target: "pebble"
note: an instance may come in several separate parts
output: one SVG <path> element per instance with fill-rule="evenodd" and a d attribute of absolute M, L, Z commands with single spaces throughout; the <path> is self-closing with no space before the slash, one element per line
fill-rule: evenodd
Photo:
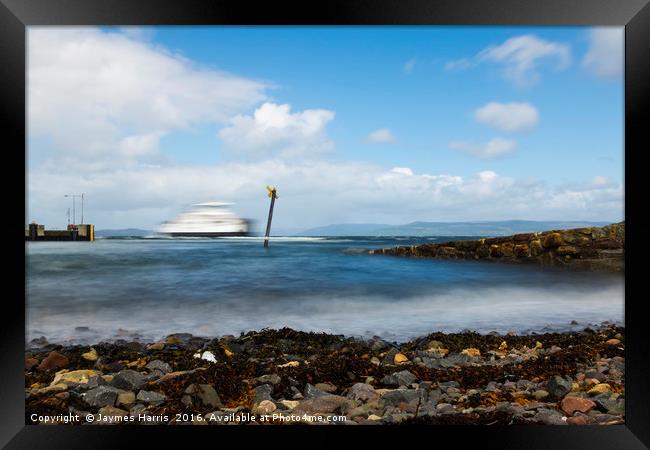
<path fill-rule="evenodd" d="M 137 395 L 136 399 L 143 402 L 148 403 L 152 403 L 157 404 L 162 402 L 166 400 L 166 396 L 157 392 L 152 391 L 140 390 Z"/>
<path fill-rule="evenodd" d="M 281 378 L 279 375 L 275 374 L 266 374 L 261 376 L 256 378 L 256 379 L 259 383 L 276 385 L 280 383 L 281 382 Z"/>
<path fill-rule="evenodd" d="M 398 372 L 386 376 L 382 378 L 381 383 L 390 386 L 395 386 L 408 385 L 416 381 L 416 376 L 409 371 L 406 370 Z"/>
<path fill-rule="evenodd" d="M 94 362 L 98 359 L 98 355 L 96 350 L 92 347 L 88 352 L 81 354 L 82 358 L 88 361 Z"/>
<path fill-rule="evenodd" d="M 571 391 L 572 387 L 572 383 L 566 379 L 557 375 L 555 375 L 548 380 L 546 384 L 546 391 L 551 395 L 555 397 L 559 398 L 563 397 Z"/>
<path fill-rule="evenodd" d="M 368 401 L 379 397 L 379 394 L 377 393 L 372 385 L 365 383 L 356 383 L 348 390 L 347 398 L 354 400 Z"/>
<path fill-rule="evenodd" d="M 604 393 L 610 393 L 611 391 L 611 387 L 609 384 L 605 383 L 600 383 L 591 388 L 588 392 L 589 395 L 596 395 Z"/>
<path fill-rule="evenodd" d="M 401 353 L 397 353 L 394 357 L 394 363 L 400 365 L 398 364 L 403 364 L 409 361 L 409 360 L 405 355 Z"/>
<path fill-rule="evenodd" d="M 137 390 L 143 386 L 145 382 L 145 376 L 138 372 L 130 369 L 126 369 L 117 373 L 113 378 L 110 383 L 114 387 L 127 390 Z"/>
<path fill-rule="evenodd" d="M 101 407 L 106 406 L 113 406 L 115 403 L 118 395 L 121 391 L 115 387 L 107 386 L 100 386 L 90 390 L 83 395 L 83 400 L 91 406 Z"/>
<path fill-rule="evenodd" d="M 128 391 L 127 392 L 123 392 L 119 393 L 116 400 L 116 404 L 121 405 L 125 405 L 125 406 L 134 404 L 136 399 L 135 393 Z"/>
<path fill-rule="evenodd" d="M 271 401 L 267 400 L 264 400 L 258 404 L 254 409 L 255 414 L 269 414 L 276 410 L 277 406 Z"/>
<path fill-rule="evenodd" d="M 164 373 L 168 373 L 172 372 L 172 370 L 171 366 L 167 363 L 160 360 L 154 360 L 150 362 L 144 367 L 152 371 L 154 370 L 158 370 Z"/>

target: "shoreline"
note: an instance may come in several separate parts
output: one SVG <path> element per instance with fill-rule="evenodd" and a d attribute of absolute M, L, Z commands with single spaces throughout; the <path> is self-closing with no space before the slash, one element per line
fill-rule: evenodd
<path fill-rule="evenodd" d="M 624 338 L 625 328 L 605 322 L 599 326 L 574 332 L 516 335 L 437 332 L 401 343 L 287 329 L 252 331 L 236 336 L 207 338 L 176 332 L 161 341 L 149 343 L 131 341 L 101 342 L 91 346 L 48 344 L 25 351 L 26 423 L 111 424 L 319 424 L 542 424 L 575 425 L 624 423 Z"/>

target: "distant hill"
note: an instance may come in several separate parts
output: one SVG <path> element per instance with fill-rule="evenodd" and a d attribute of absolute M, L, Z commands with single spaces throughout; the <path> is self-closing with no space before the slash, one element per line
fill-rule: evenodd
<path fill-rule="evenodd" d="M 403 225 L 357 224 L 337 224 L 309 229 L 297 234 L 301 236 L 505 236 L 520 233 L 536 232 L 554 229 L 565 229 L 606 225 L 610 222 L 568 221 L 542 221 L 509 220 L 505 221 L 463 222 L 414 222 Z"/>
<path fill-rule="evenodd" d="M 149 230 L 140 229 L 134 228 L 128 228 L 124 229 L 115 229 L 95 230 L 95 237 L 116 237 L 139 236 L 149 236 L 153 234 L 153 231 Z"/>

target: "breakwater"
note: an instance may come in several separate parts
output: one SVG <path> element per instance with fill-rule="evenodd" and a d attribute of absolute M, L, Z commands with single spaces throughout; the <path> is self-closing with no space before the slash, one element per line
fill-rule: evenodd
<path fill-rule="evenodd" d="M 471 240 L 453 241 L 442 243 L 402 246 L 370 250 L 370 254 L 376 254 L 415 257 L 447 259 L 462 259 L 517 263 L 535 263 L 547 266 L 567 267 L 586 270 L 620 272 L 624 272 L 625 223 L 621 222 L 601 227 L 591 227 L 518 234 L 510 236 L 486 238 Z"/>

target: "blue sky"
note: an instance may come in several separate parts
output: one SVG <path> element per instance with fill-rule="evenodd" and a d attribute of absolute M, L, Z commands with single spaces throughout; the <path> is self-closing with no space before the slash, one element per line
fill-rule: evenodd
<path fill-rule="evenodd" d="M 344 222 L 402 223 L 415 220 L 577 219 L 590 220 L 621 220 L 623 199 L 623 116 L 622 29 L 594 29 L 582 27 L 422 27 L 174 27 L 138 28 L 30 28 L 29 126 L 29 208 L 53 226 L 60 223 L 65 203 L 46 187 L 53 182 L 63 189 L 89 192 L 89 207 L 104 227 L 152 226 L 215 191 L 213 198 L 236 201 L 241 215 L 263 218 L 263 206 L 252 184 L 276 183 L 289 196 L 279 225 L 289 229 Z"/>

